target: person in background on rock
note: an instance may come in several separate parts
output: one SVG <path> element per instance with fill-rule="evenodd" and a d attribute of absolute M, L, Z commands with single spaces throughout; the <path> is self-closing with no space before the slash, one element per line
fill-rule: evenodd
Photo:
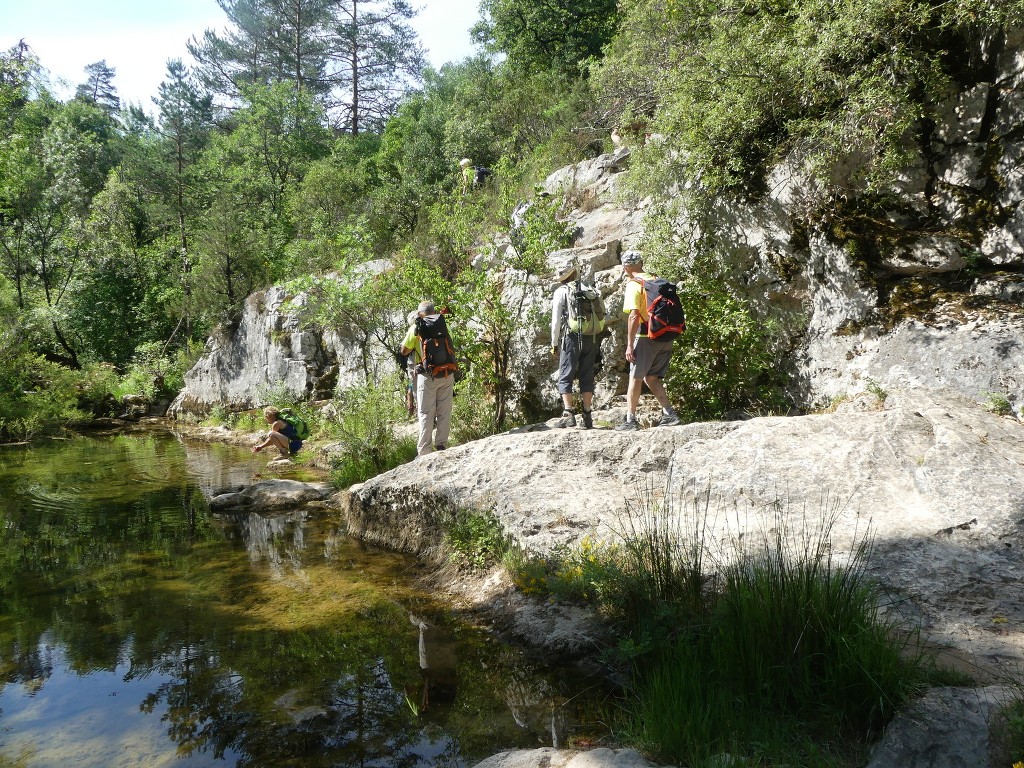
<path fill-rule="evenodd" d="M 424 371 L 422 365 L 422 339 L 419 335 L 414 321 L 402 342 L 401 355 L 414 354 L 417 365 L 416 389 L 419 435 L 417 449 L 417 454 L 422 456 L 430 453 L 434 450 L 445 450 L 449 439 L 454 391 L 454 375 L 432 376 Z M 439 314 L 431 300 L 425 300 L 418 306 L 417 318 L 435 316 Z"/>
<path fill-rule="evenodd" d="M 596 336 L 570 332 L 568 325 L 569 302 L 573 291 L 573 281 L 579 276 L 576 266 L 570 266 L 556 277 L 557 286 L 552 299 L 551 337 L 552 341 L 551 353 L 559 358 L 557 389 L 563 401 L 563 414 L 557 425 L 561 428 L 577 426 L 573 408 L 573 383 L 578 377 L 580 390 L 582 430 L 593 428 L 592 413 L 596 360 L 600 349 Z"/>
<path fill-rule="evenodd" d="M 673 341 L 650 340 L 646 334 L 647 312 L 645 291 L 641 281 L 655 279 L 656 275 L 645 273 L 642 255 L 633 249 L 623 253 L 620 259 L 627 281 L 622 312 L 628 313 L 625 357 L 630 364 L 630 376 L 627 392 L 627 412 L 625 421 L 615 428 L 620 431 L 633 431 L 639 428 L 636 415 L 643 384 L 646 383 L 651 392 L 662 407 L 663 413 L 658 426 L 672 426 L 680 423 L 679 417 L 672 407 L 662 381 L 668 370 L 674 347 Z"/>
<path fill-rule="evenodd" d="M 461 183 L 461 188 L 462 194 L 466 194 L 473 189 L 475 181 L 475 170 L 472 164 L 472 160 L 468 158 L 462 158 L 459 163 L 462 178 Z"/>
<path fill-rule="evenodd" d="M 289 458 L 301 449 L 303 441 L 299 439 L 295 431 L 295 427 L 282 419 L 278 408 L 270 406 L 264 409 L 265 420 L 272 426 L 265 441 L 254 447 L 252 452 L 257 453 L 269 446 L 275 446 L 283 458 Z"/>

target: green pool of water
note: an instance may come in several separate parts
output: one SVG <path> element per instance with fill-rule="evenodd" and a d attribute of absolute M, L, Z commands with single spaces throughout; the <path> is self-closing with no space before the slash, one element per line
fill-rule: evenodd
<path fill-rule="evenodd" d="M 370 550 L 346 537 L 330 514 L 319 511 L 276 517 L 211 515 L 206 502 L 213 490 L 250 482 L 265 472 L 267 458 L 236 447 L 189 442 L 164 432 L 97 438 L 76 438 L 33 447 L 0 446 L 0 766 L 383 766 L 468 766 L 494 752 L 513 747 L 559 746 L 599 734 L 605 686 L 570 669 L 539 669 L 527 655 L 458 620 L 414 585 L 415 562 L 400 555 Z"/>

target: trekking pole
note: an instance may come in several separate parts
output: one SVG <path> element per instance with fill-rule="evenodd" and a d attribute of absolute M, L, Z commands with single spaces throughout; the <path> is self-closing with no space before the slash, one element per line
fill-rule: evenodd
<path fill-rule="evenodd" d="M 581 264 L 578 257 L 574 257 L 572 262 L 576 275 L 576 293 L 574 299 L 576 302 L 577 316 L 581 318 L 579 323 L 579 327 L 577 332 L 578 340 L 578 348 L 579 356 L 582 357 L 583 349 L 583 325 L 581 313 L 582 277 Z"/>

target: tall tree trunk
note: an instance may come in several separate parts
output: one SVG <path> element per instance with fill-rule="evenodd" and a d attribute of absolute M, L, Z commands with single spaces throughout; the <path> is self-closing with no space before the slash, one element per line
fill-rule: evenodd
<path fill-rule="evenodd" d="M 352 101 L 351 124 L 351 133 L 353 137 L 357 135 L 359 130 L 359 63 L 358 0 L 353 0 L 352 12 L 352 37 L 351 56 L 352 78 Z"/>

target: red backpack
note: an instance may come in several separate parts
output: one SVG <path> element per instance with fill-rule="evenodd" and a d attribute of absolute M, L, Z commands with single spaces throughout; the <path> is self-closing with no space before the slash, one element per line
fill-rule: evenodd
<path fill-rule="evenodd" d="M 665 341 L 673 340 L 686 331 L 685 314 L 678 296 L 676 285 L 664 279 L 656 277 L 652 280 L 635 279 L 645 291 L 648 322 L 641 325 L 640 332 L 649 338 Z"/>

